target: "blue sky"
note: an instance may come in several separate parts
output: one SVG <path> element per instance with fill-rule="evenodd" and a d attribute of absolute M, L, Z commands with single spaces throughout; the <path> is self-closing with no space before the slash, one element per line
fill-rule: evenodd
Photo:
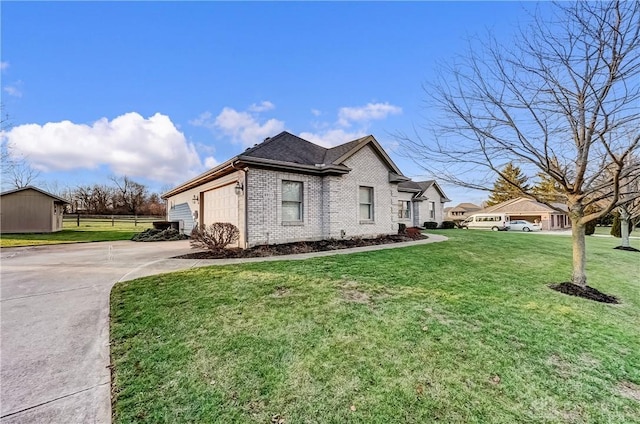
<path fill-rule="evenodd" d="M 1 2 L 2 35 L 1 66 L 2 103 L 14 126 L 6 135 L 16 155 L 23 155 L 41 172 L 40 182 L 60 187 L 107 182 L 108 176 L 125 174 L 157 191 L 177 184 L 237 154 L 252 145 L 285 130 L 328 147 L 372 133 L 407 176 L 417 179 L 438 177 L 423 174 L 419 166 L 402 156 L 393 133 L 414 131 L 432 111 L 424 108 L 426 97 L 423 87 L 434 79 L 438 64 L 465 53 L 468 38 L 483 37 L 488 29 L 504 40 L 528 19 L 527 11 L 536 3 L 498 2 L 23 2 Z M 481 202 L 486 194 L 445 186 L 453 205 L 465 201 Z"/>

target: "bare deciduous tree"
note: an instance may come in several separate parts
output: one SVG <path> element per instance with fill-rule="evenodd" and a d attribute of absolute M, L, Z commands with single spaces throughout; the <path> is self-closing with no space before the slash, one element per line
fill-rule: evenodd
<path fill-rule="evenodd" d="M 136 182 L 126 176 L 123 177 L 110 177 L 111 181 L 115 184 L 117 193 L 115 197 L 118 204 L 122 207 L 129 213 L 136 215 L 145 201 L 147 193 L 147 188 L 142 184 Z"/>
<path fill-rule="evenodd" d="M 531 176 L 542 172 L 557 183 L 565 199 L 572 225 L 573 247 L 573 268 L 571 282 L 582 287 L 587 286 L 585 243 L 585 224 L 607 214 L 628 200 L 621 196 L 624 184 L 635 171 L 628 160 L 640 150 L 640 8 L 640 2 L 583 2 L 555 4 L 553 16 L 544 18 L 538 13 L 533 15 L 532 26 L 521 31 L 509 45 L 502 45 L 493 38 L 478 48 L 472 47 L 467 56 L 443 69 L 442 77 L 424 89 L 443 114 L 434 120 L 432 137 L 401 134 L 397 136 L 409 155 L 426 170 L 449 182 L 475 189 L 489 190 L 495 174 L 508 179 L 501 170 L 511 160 Z M 524 190 L 523 194 L 559 209 L 534 190 Z"/>

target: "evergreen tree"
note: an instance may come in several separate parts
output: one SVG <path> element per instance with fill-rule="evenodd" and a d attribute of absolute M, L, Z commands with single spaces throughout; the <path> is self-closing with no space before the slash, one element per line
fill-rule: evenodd
<path fill-rule="evenodd" d="M 486 201 L 487 206 L 491 206 L 513 199 L 523 196 L 523 192 L 530 190 L 530 186 L 527 183 L 528 178 L 524 175 L 519 167 L 510 162 L 505 167 L 501 172 L 499 177 L 494 184 L 491 194 L 487 202 Z"/>
<path fill-rule="evenodd" d="M 562 186 L 554 179 L 545 173 L 539 173 L 537 176 L 539 180 L 538 181 L 533 188 L 533 192 L 537 195 L 543 200 L 550 202 L 562 202 L 566 201 L 566 197 L 562 194 L 563 190 Z"/>

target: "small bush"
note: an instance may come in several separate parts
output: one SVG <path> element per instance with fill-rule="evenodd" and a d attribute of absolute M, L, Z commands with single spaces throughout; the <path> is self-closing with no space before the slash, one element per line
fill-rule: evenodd
<path fill-rule="evenodd" d="M 171 241 L 179 240 L 183 240 L 188 238 L 187 236 L 172 228 L 168 228 L 164 230 L 151 228 L 144 231 L 134 235 L 131 240 L 139 242 Z"/>
<path fill-rule="evenodd" d="M 619 214 L 615 213 L 614 216 L 612 223 L 612 228 L 611 226 L 610 234 L 615 237 L 620 238 L 622 237 L 621 228 L 621 222 Z"/>
<path fill-rule="evenodd" d="M 443 221 L 441 227 L 443 229 L 454 229 L 456 226 L 455 222 L 453 221 Z"/>
<path fill-rule="evenodd" d="M 596 225 L 597 224 L 596 220 L 593 220 L 585 224 L 585 234 L 588 235 L 592 235 L 595 233 Z"/>
<path fill-rule="evenodd" d="M 191 234 L 191 246 L 195 248 L 202 248 L 214 251 L 222 250 L 223 249 L 230 244 L 236 242 L 239 238 L 239 229 L 234 225 L 230 223 L 214 223 L 208 226 L 196 227 Z"/>
<path fill-rule="evenodd" d="M 429 229 L 437 229 L 439 223 L 430 221 L 428 222 L 424 222 L 424 228 Z"/>
<path fill-rule="evenodd" d="M 399 234 L 405 234 L 406 232 L 406 224 L 400 223 L 399 222 L 398 233 Z"/>
<path fill-rule="evenodd" d="M 417 239 L 421 238 L 422 234 L 420 229 L 416 227 L 411 227 L 406 229 L 406 236 L 411 238 L 413 239 Z"/>

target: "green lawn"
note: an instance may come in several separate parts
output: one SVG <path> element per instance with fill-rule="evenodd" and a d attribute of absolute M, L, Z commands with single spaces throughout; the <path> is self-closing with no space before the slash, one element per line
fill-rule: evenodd
<path fill-rule="evenodd" d="M 197 269 L 116 284 L 111 296 L 111 351 L 113 367 L 113 423 L 155 422 L 176 423 L 269 423 L 275 414 L 288 423 L 640 423 L 640 254 L 612 249 L 620 240 L 608 238 L 588 238 L 588 271 L 591 286 L 620 298 L 621 305 L 607 305 L 561 294 L 547 288 L 547 283 L 567 281 L 571 269 L 570 237 L 452 230 L 440 232 L 450 237 L 449 242 L 300 261 L 269 262 Z"/>
<path fill-rule="evenodd" d="M 153 226 L 151 222 L 139 222 L 136 227 L 133 222 L 120 222 L 116 221 L 113 227 L 110 220 L 83 220 L 79 226 L 74 222 L 64 220 L 63 230 L 55 233 L 10 234 L 0 234 L 0 247 L 10 247 L 83 242 L 129 240 L 133 235 Z"/>

